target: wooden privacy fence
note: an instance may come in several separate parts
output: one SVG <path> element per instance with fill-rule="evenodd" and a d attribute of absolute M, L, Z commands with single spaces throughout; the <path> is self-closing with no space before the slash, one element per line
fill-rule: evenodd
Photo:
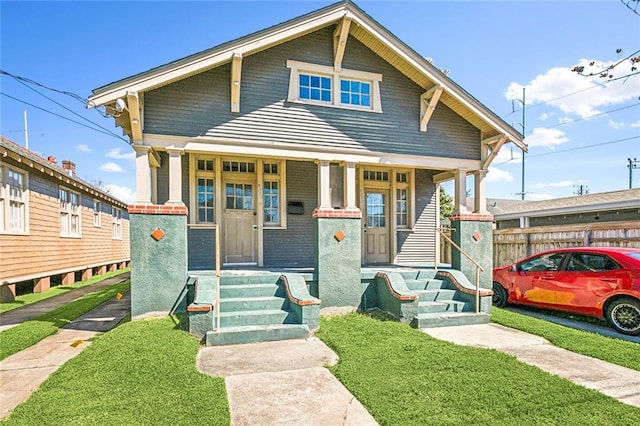
<path fill-rule="evenodd" d="M 493 235 L 494 244 L 493 251 L 494 266 L 504 266 L 514 263 L 523 258 L 543 251 L 561 248 L 589 246 L 595 247 L 599 246 L 640 248 L 640 221 L 632 222 L 611 222 L 591 224 L 557 225 L 540 227 L 494 230 Z"/>
<path fill-rule="evenodd" d="M 510 265 L 523 258 L 543 251 L 560 248 L 590 246 L 595 247 L 600 246 L 640 248 L 640 222 L 635 221 L 631 222 L 611 222 L 592 224 L 559 225 L 539 227 L 506 229 L 493 231 L 493 267 Z M 451 247 L 445 239 L 440 238 L 440 261 L 447 264 L 451 264 Z"/>

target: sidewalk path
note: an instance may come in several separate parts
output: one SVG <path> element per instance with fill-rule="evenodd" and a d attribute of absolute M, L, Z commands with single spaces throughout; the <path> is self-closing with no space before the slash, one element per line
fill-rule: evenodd
<path fill-rule="evenodd" d="M 60 295 L 31 304 L 0 314 L 0 331 L 4 330 L 48 312 L 76 300 L 89 293 L 97 291 L 117 283 L 130 279 L 130 272 L 126 272 L 101 281 L 97 283 L 69 291 Z"/>
<path fill-rule="evenodd" d="M 128 291 L 121 300 L 113 298 L 95 309 L 71 322 L 57 333 L 44 339 L 32 346 L 0 361 L 0 392 L 3 396 L 0 400 L 0 420 L 8 416 L 16 406 L 26 401 L 37 388 L 54 372 L 67 361 L 81 352 L 97 334 L 111 330 L 128 315 L 130 310 L 130 296 Z M 71 296 L 63 303 L 60 296 L 54 299 L 62 304 L 80 297 L 76 292 L 83 289 L 79 289 L 63 296 Z M 35 317 L 46 311 L 39 310 L 31 310 Z M 111 284 L 127 278 L 123 275 L 119 275 Z M 98 284 L 86 287 L 91 291 L 96 291 Z M 57 308 L 53 305 L 49 310 Z M 13 326 L 18 323 L 12 322 Z"/>
<path fill-rule="evenodd" d="M 366 426 L 378 424 L 362 405 L 324 366 L 337 364 L 338 356 L 318 338 L 309 338 L 304 340 L 290 340 L 204 348 L 200 350 L 196 364 L 198 370 L 215 377 L 224 377 L 230 409 L 232 426 L 256 425 L 301 425 L 310 426 L 339 425 Z"/>
<path fill-rule="evenodd" d="M 422 331 L 436 338 L 462 345 L 490 348 L 513 355 L 522 362 L 529 364 L 588 388 L 593 389 L 633 406 L 640 407 L 640 371 L 623 367 L 556 347 L 541 337 L 505 327 L 497 324 L 488 324 L 422 329 Z"/>

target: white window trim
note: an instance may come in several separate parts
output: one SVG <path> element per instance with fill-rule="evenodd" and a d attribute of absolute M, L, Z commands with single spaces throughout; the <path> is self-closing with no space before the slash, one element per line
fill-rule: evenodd
<path fill-rule="evenodd" d="M 29 235 L 29 175 L 27 171 L 7 165 L 6 163 L 0 163 L 0 209 L 3 209 L 0 213 L 0 234 L 9 235 Z M 23 175 L 22 202 L 23 207 L 22 228 L 19 230 L 9 229 L 8 225 L 10 206 L 10 195 L 8 189 L 8 170 Z"/>
<path fill-rule="evenodd" d="M 93 203 L 93 226 L 96 228 L 101 228 L 101 220 L 102 202 L 94 198 Z M 96 212 L 96 203 L 98 208 Z"/>
<path fill-rule="evenodd" d="M 66 202 L 64 207 L 59 205 L 59 214 L 65 213 L 67 216 L 67 232 L 63 232 L 62 226 L 62 222 L 60 222 L 60 236 L 64 238 L 82 238 L 82 221 L 81 214 L 82 208 L 81 195 L 77 192 L 63 186 L 59 186 L 58 193 L 60 197 L 60 191 L 65 191 L 69 193 L 69 195 L 74 194 L 77 196 L 78 203 L 77 206 L 77 214 L 74 215 L 78 217 L 77 229 L 77 233 L 71 233 L 71 225 L 72 221 L 71 219 L 73 215 L 71 207 L 72 205 L 70 200 Z"/>
<path fill-rule="evenodd" d="M 379 84 L 382 79 L 382 74 L 355 70 L 343 69 L 336 71 L 333 67 L 301 62 L 292 60 L 287 60 L 286 66 L 290 69 L 290 78 L 287 102 L 309 104 L 320 106 L 352 110 L 368 112 L 382 113 Z M 332 98 L 331 102 L 317 101 L 299 98 L 299 73 L 305 73 L 328 76 L 332 78 Z M 370 107 L 347 104 L 341 104 L 340 99 L 340 78 L 362 81 L 371 83 L 371 105 Z"/>
<path fill-rule="evenodd" d="M 287 225 L 287 214 L 286 191 L 286 160 L 263 160 L 263 163 L 278 164 L 278 175 L 263 174 L 261 186 L 262 190 L 260 194 L 261 199 L 260 208 L 264 210 L 263 200 L 264 200 L 264 182 L 269 181 L 278 182 L 279 187 L 278 200 L 279 218 L 280 220 L 278 224 L 272 223 L 267 223 L 263 221 L 263 225 L 264 229 L 286 229 Z M 264 211 L 263 212 L 263 218 L 264 216 Z"/>
<path fill-rule="evenodd" d="M 112 240 L 122 240 L 122 209 L 112 206 Z M 119 211 L 119 214 L 114 214 Z"/>

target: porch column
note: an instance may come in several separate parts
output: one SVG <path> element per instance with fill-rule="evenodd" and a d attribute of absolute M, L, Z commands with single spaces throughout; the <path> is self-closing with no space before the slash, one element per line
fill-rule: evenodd
<path fill-rule="evenodd" d="M 136 195 L 135 204 L 151 204 L 151 195 L 150 191 L 151 183 L 151 173 L 149 163 L 149 154 L 151 150 L 150 146 L 136 145 L 134 143 L 133 147 L 136 154 Z"/>
<path fill-rule="evenodd" d="M 357 210 L 356 201 L 356 163 L 348 162 L 344 170 L 344 180 L 346 188 L 346 210 Z"/>
<path fill-rule="evenodd" d="M 182 198 L 182 168 L 181 157 L 184 151 L 183 149 L 173 148 L 169 147 L 167 151 L 169 154 L 169 199 L 165 204 L 171 204 L 184 205 Z"/>
<path fill-rule="evenodd" d="M 318 162 L 318 196 L 319 204 L 318 209 L 332 209 L 331 203 L 330 180 L 330 162 L 323 160 Z"/>
<path fill-rule="evenodd" d="M 151 201 L 153 204 L 157 204 L 157 174 L 158 168 L 156 167 L 152 167 L 150 168 L 151 188 Z"/>
<path fill-rule="evenodd" d="M 462 169 L 458 169 L 454 171 L 455 179 L 454 209 L 454 213 L 468 213 L 468 210 L 466 206 L 466 180 L 467 170 Z"/>
<path fill-rule="evenodd" d="M 479 170 L 474 173 L 474 213 L 479 213 L 483 214 L 487 213 L 486 198 L 486 184 L 485 180 L 487 172 L 487 170 Z"/>

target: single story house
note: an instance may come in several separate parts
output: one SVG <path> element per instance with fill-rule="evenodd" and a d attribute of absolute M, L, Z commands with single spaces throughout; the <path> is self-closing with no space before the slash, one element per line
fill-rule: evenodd
<path fill-rule="evenodd" d="M 50 290 L 52 276 L 61 276 L 61 283 L 65 285 L 73 284 L 78 279 L 86 280 L 97 274 L 126 267 L 130 260 L 129 227 L 127 205 L 103 190 L 80 179 L 75 173 L 75 163 L 64 160 L 60 166 L 52 155 L 46 159 L 1 135 L 0 140 L 0 286 L 3 302 L 13 301 L 16 295 L 16 285 L 20 283 L 32 284 L 34 293 Z"/>
<path fill-rule="evenodd" d="M 234 268 L 248 286 L 250 272 L 274 273 L 286 307 L 298 306 L 299 313 L 286 316 L 285 322 L 304 322 L 307 315 L 318 316 L 311 306 L 385 307 L 404 320 L 420 325 L 417 317 L 430 315 L 442 326 L 446 322 L 428 309 L 415 291 L 425 291 L 428 280 L 454 281 L 452 293 L 476 294 L 475 313 L 467 312 L 475 303 L 439 305 L 449 315 L 476 314 L 486 321 L 490 304 L 491 274 L 491 216 L 485 210 L 485 175 L 498 150 L 507 142 L 526 150 L 522 135 L 352 2 L 342 1 L 311 13 L 95 89 L 87 106 L 104 107 L 129 138 L 136 153 L 136 200 L 129 208 L 132 224 L 132 308 L 134 317 L 168 312 L 187 303 L 194 324 L 204 315 L 208 340 L 234 323 L 227 316 L 239 317 L 236 299 L 247 295 L 229 290 Z M 453 239 L 472 259 L 456 254 L 450 270 L 438 270 L 439 183 L 454 179 L 456 187 L 454 226 L 459 229 Z M 471 211 L 465 207 L 466 177 L 472 174 L 477 203 Z M 198 283 L 195 299 L 181 300 L 186 281 Z M 219 263 L 223 273 L 213 273 Z"/>

